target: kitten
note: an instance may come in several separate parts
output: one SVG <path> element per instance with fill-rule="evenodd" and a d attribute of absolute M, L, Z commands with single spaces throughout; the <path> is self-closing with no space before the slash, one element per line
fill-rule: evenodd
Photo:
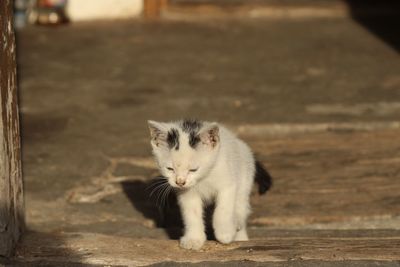
<path fill-rule="evenodd" d="M 193 120 L 184 120 L 182 121 L 166 123 L 162 122 L 148 121 L 151 137 L 151 143 L 155 159 L 158 164 L 161 173 L 172 187 L 177 188 L 177 196 L 185 228 L 184 235 L 180 240 L 180 247 L 187 249 L 200 249 L 206 240 L 205 227 L 203 220 L 204 205 L 214 201 L 215 207 L 212 223 L 216 239 L 220 242 L 226 244 L 231 242 L 248 240 L 246 225 L 247 218 L 250 212 L 250 205 L 249 201 L 250 193 L 254 179 L 260 184 L 259 193 L 265 193 L 271 185 L 271 178 L 266 170 L 256 161 L 249 147 L 226 128 L 214 122 L 209 122 Z"/>

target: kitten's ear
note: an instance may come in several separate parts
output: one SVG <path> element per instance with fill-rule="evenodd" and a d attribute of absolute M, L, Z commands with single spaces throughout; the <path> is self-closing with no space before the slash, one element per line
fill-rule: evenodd
<path fill-rule="evenodd" d="M 151 139 L 151 143 L 156 146 L 158 146 L 161 144 L 165 143 L 167 135 L 167 132 L 164 126 L 164 124 L 159 122 L 148 120 L 148 125 L 150 132 Z"/>
<path fill-rule="evenodd" d="M 206 126 L 202 129 L 201 130 L 199 134 L 201 142 L 204 144 L 211 146 L 212 148 L 216 146 L 219 142 L 220 139 L 219 134 L 219 127 L 217 123 L 210 123 L 210 124 Z"/>

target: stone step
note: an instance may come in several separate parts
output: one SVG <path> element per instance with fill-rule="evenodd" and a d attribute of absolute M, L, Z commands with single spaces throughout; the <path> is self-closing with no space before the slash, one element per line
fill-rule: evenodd
<path fill-rule="evenodd" d="M 358 266 L 362 263 L 379 263 L 384 266 L 397 266 L 400 256 L 400 232 L 386 230 L 382 231 L 291 231 L 284 234 L 277 232 L 272 232 L 267 236 L 246 242 L 237 242 L 227 245 L 223 245 L 213 241 L 207 241 L 204 247 L 199 251 L 190 251 L 179 248 L 177 240 L 137 239 L 97 234 L 79 233 L 48 233 L 28 232 L 18 247 L 15 262 L 34 265 L 34 263 L 46 266 L 46 262 L 56 265 L 69 266 L 78 263 L 112 266 L 143 266 L 153 264 L 163 264 L 157 266 L 174 266 L 178 263 L 182 264 L 197 263 L 203 266 L 212 266 L 229 261 L 233 266 L 259 266 L 267 264 L 274 266 L 281 266 L 289 262 L 292 264 L 296 263 L 305 266 L 318 266 L 317 263 L 328 262 L 335 266 L 334 263 L 349 266 Z"/>

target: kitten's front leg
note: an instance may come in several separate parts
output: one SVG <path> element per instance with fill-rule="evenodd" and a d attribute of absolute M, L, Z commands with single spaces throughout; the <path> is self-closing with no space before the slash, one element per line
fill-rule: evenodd
<path fill-rule="evenodd" d="M 233 187 L 225 188 L 219 192 L 216 201 L 216 205 L 213 217 L 213 226 L 215 234 L 216 239 L 220 242 L 226 244 L 232 242 L 235 236 L 236 232 L 236 226 L 234 214 L 235 196 L 235 187 L 231 186 Z"/>
<path fill-rule="evenodd" d="M 178 199 L 181 210 L 182 215 L 185 228 L 184 235 L 180 240 L 180 244 L 181 248 L 198 250 L 202 247 L 206 239 L 205 229 L 203 219 L 203 202 L 201 198 L 197 193 L 192 191 L 188 191 L 183 193 L 178 196 Z"/>

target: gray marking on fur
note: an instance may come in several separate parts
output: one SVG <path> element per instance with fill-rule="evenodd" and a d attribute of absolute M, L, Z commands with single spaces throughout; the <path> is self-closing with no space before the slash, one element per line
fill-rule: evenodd
<path fill-rule="evenodd" d="M 193 148 L 195 148 L 200 141 L 200 137 L 199 134 L 198 134 L 203 125 L 203 124 L 201 121 L 193 119 L 186 119 L 182 121 L 181 126 L 182 130 L 189 135 L 189 145 Z"/>
<path fill-rule="evenodd" d="M 167 138 L 167 142 L 169 146 L 170 149 L 176 148 L 174 149 L 177 150 L 179 149 L 179 133 L 177 129 L 172 128 L 169 132 L 168 130 Z"/>
<path fill-rule="evenodd" d="M 181 126 L 183 131 L 187 133 L 189 133 L 193 132 L 198 133 L 201 128 L 203 125 L 204 124 L 200 121 L 195 119 L 186 119 L 182 121 Z"/>

